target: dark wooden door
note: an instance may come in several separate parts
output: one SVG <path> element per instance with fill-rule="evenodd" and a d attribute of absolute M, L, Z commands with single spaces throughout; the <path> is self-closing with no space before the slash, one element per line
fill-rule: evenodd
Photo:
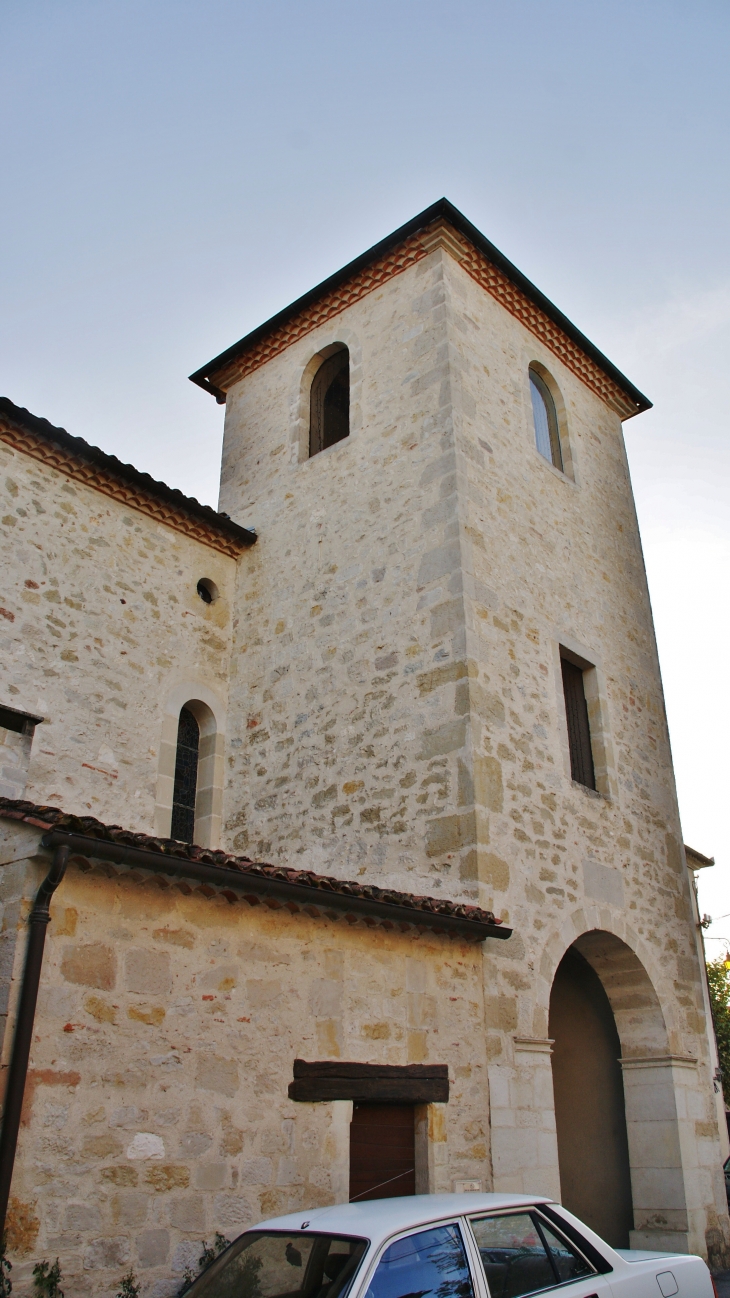
<path fill-rule="evenodd" d="M 415 1136 L 414 1109 L 412 1105 L 369 1104 L 356 1102 L 353 1107 L 350 1141 L 350 1201 L 393 1197 L 415 1194 Z"/>
<path fill-rule="evenodd" d="M 615 1248 L 628 1248 L 633 1219 L 629 1156 L 621 1064 L 621 1046 L 612 1010 L 601 980 L 586 959 L 576 949 L 570 947 L 557 969 L 550 998 L 549 1034 L 554 1040 L 552 1064 L 562 1203 Z"/>

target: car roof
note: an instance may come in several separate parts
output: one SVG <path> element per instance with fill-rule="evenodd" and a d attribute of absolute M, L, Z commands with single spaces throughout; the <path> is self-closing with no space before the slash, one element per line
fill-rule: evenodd
<path fill-rule="evenodd" d="M 463 1193 L 406 1196 L 335 1205 L 328 1207 L 300 1211 L 261 1222 L 255 1229 L 290 1230 L 300 1231 L 304 1229 L 368 1237 L 374 1245 L 406 1229 L 451 1217 L 481 1212 L 523 1207 L 551 1201 L 545 1196 L 467 1192 Z"/>

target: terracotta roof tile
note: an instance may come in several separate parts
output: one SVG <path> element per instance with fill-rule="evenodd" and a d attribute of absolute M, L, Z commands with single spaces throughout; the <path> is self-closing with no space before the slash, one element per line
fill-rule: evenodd
<path fill-rule="evenodd" d="M 28 411 L 4 397 L 0 397 L 0 439 L 103 492 L 163 523 L 210 544 L 234 557 L 256 541 L 256 532 L 236 524 L 227 514 L 222 514 L 130 465 Z"/>
<path fill-rule="evenodd" d="M 493 913 L 474 905 L 363 884 L 278 865 L 255 862 L 245 857 L 127 830 L 119 826 L 107 825 L 90 816 L 76 816 L 54 807 L 39 805 L 23 800 L 0 798 L 0 818 L 23 823 L 44 831 L 59 831 L 143 851 L 181 862 L 187 861 L 219 867 L 252 878 L 268 879 L 305 887 L 315 893 L 333 894 L 396 907 L 414 912 L 413 923 L 419 924 L 419 916 L 436 918 L 440 916 L 472 922 L 476 925 L 498 926 L 502 923 Z"/>

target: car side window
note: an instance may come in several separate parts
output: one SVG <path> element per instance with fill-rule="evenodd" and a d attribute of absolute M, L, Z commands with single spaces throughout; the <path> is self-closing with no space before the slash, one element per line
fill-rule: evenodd
<path fill-rule="evenodd" d="M 582 1256 L 569 1245 L 551 1229 L 540 1215 L 538 1219 L 540 1229 L 561 1283 L 569 1282 L 593 1274 L 593 1269 Z"/>
<path fill-rule="evenodd" d="M 457 1225 L 453 1224 L 411 1234 L 396 1241 L 385 1250 L 369 1285 L 366 1298 L 459 1298 L 474 1298 L 473 1287 L 460 1230 Z"/>
<path fill-rule="evenodd" d="M 526 1212 L 471 1219 L 470 1222 L 480 1254 L 491 1298 L 519 1298 L 591 1274 L 592 1269 L 579 1254 L 560 1237 L 537 1215 Z"/>

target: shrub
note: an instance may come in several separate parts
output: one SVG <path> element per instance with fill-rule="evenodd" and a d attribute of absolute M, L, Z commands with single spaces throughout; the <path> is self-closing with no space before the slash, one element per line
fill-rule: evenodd
<path fill-rule="evenodd" d="M 196 1275 L 190 1267 L 186 1267 L 183 1276 L 183 1283 L 177 1294 L 177 1298 L 183 1298 L 199 1275 L 229 1246 L 230 1242 L 222 1233 L 216 1231 L 212 1247 L 206 1240 L 201 1241 L 202 1252 L 198 1260 L 198 1271 Z"/>
<path fill-rule="evenodd" d="M 6 1238 L 4 1235 L 0 1249 L 0 1298 L 9 1298 L 12 1292 L 12 1283 L 9 1277 L 9 1273 L 12 1269 L 12 1265 L 7 1257 L 7 1245 Z"/>
<path fill-rule="evenodd" d="M 58 1257 L 52 1265 L 45 1260 L 35 1264 L 33 1269 L 34 1285 L 34 1291 L 38 1298 L 65 1298 L 64 1291 L 60 1288 L 61 1270 Z"/>
<path fill-rule="evenodd" d="M 120 1283 L 120 1288 L 115 1298 L 138 1298 L 141 1294 L 141 1284 L 137 1282 L 133 1269 L 131 1269 L 122 1279 Z"/>

